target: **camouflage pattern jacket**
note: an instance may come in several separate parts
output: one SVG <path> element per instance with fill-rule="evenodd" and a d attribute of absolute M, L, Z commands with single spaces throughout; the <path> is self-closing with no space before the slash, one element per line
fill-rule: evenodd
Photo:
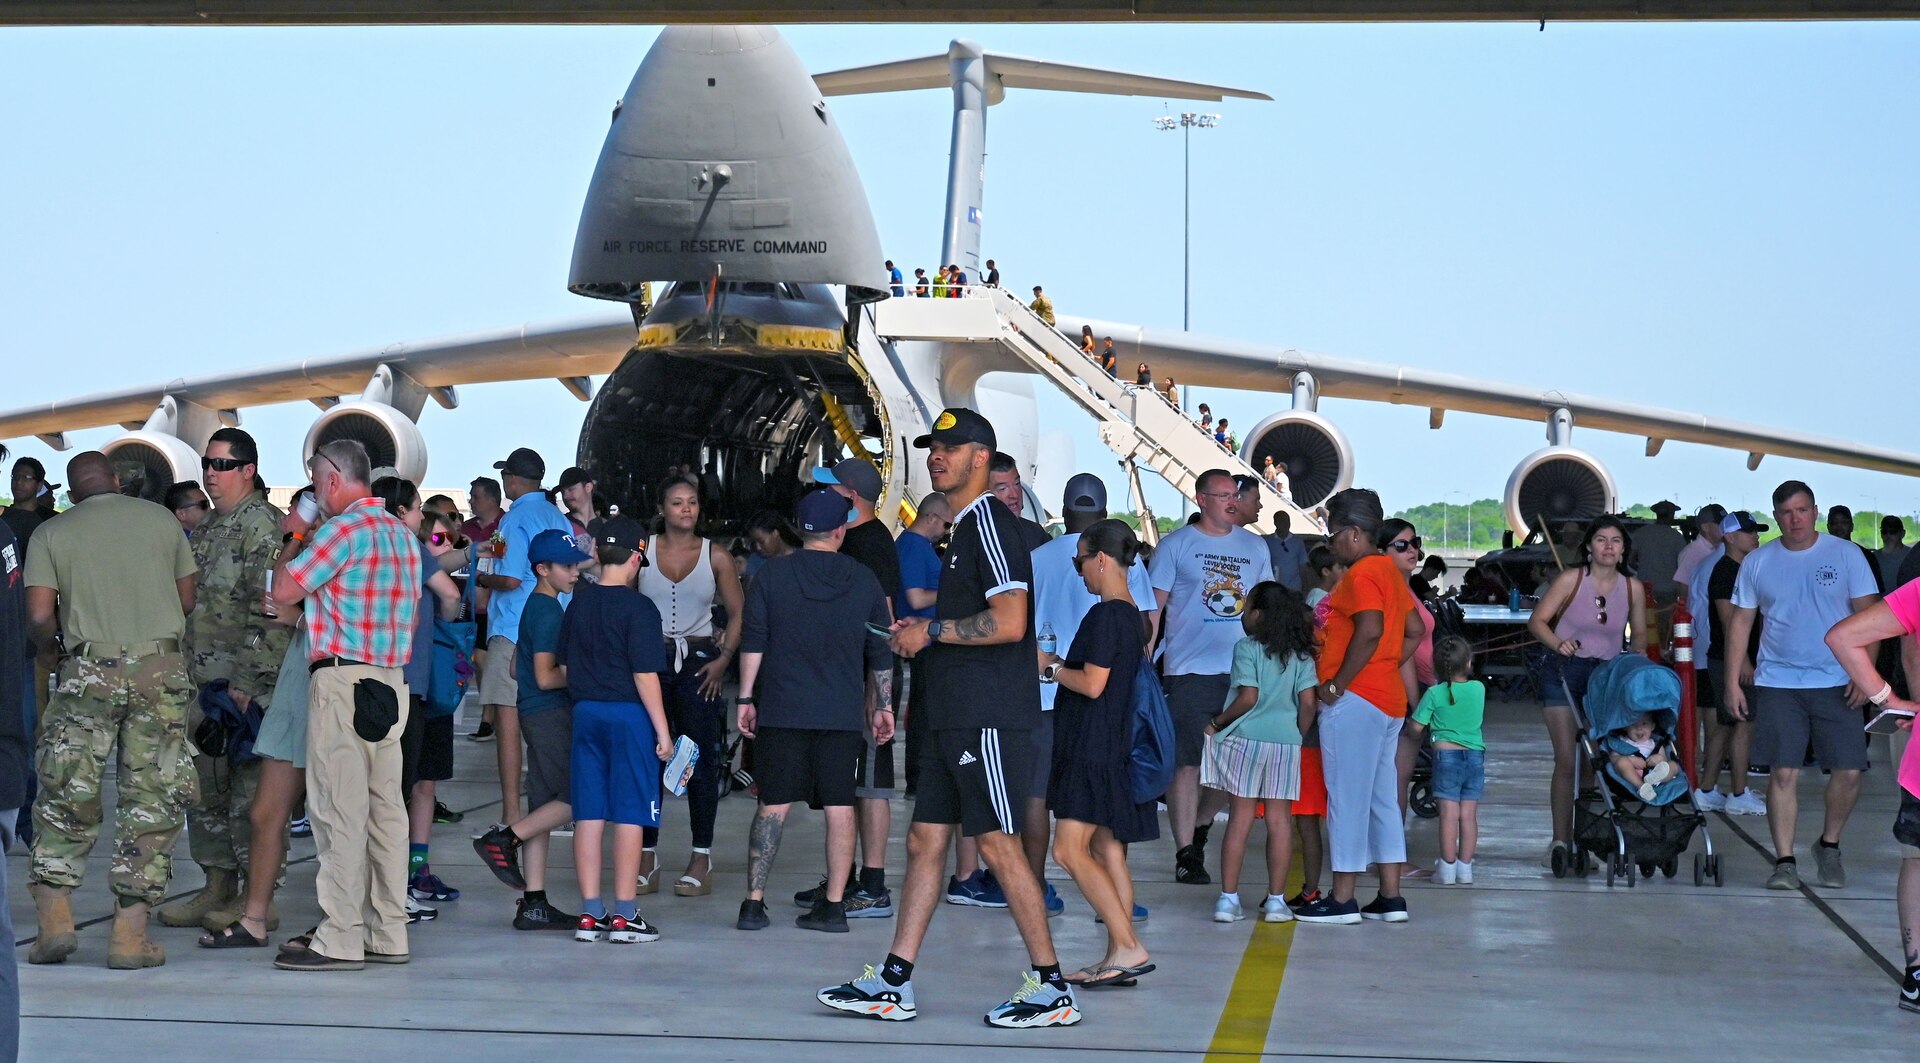
<path fill-rule="evenodd" d="M 189 536 L 199 569 L 196 602 L 187 622 L 186 657 L 191 677 L 198 687 L 220 678 L 228 679 L 232 688 L 268 704 L 292 633 L 289 627 L 271 622 L 259 614 L 266 576 L 281 549 L 281 511 L 267 502 L 265 494 L 257 491 L 228 514 L 214 513 Z"/>

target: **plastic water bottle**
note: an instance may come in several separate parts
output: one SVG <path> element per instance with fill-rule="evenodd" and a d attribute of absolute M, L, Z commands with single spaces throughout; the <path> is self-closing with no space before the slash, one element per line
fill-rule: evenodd
<path fill-rule="evenodd" d="M 1511 611 L 1518 613 L 1522 606 L 1522 596 L 1519 589 L 1516 587 L 1510 591 L 1509 602 L 1509 607 Z"/>
<path fill-rule="evenodd" d="M 1050 622 L 1044 624 L 1038 636 L 1038 647 L 1041 652 L 1053 656 L 1057 656 L 1057 637 Z"/>

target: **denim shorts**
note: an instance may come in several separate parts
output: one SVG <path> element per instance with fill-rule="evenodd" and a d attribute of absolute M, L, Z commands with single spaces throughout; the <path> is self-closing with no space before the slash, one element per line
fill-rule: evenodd
<path fill-rule="evenodd" d="M 1432 792 L 1435 799 L 1455 801 L 1479 801 L 1484 793 L 1484 751 L 1465 749 L 1434 749 L 1433 753 Z"/>

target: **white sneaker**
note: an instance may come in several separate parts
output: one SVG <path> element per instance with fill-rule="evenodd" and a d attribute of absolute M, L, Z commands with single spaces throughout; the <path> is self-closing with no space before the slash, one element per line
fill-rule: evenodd
<path fill-rule="evenodd" d="M 1740 793 L 1725 798 L 1724 811 L 1732 815 L 1746 815 L 1763 816 L 1767 814 L 1767 803 L 1750 787 Z"/>
<path fill-rule="evenodd" d="M 1473 861 L 1456 861 L 1455 866 L 1455 883 L 1462 885 L 1471 885 L 1473 881 Z"/>
<path fill-rule="evenodd" d="M 1245 916 L 1240 902 L 1237 895 L 1222 894 L 1216 902 L 1213 917 L 1214 921 L 1220 923 L 1229 923 L 1244 920 Z"/>
<path fill-rule="evenodd" d="M 1652 782 L 1644 781 L 1638 788 L 1637 792 L 1643 801 L 1648 802 L 1652 802 L 1657 797 L 1657 790 L 1656 785 Z"/>
<path fill-rule="evenodd" d="M 1280 923 L 1294 921 L 1294 915 L 1283 897 L 1269 894 L 1264 900 L 1261 907 L 1263 921 L 1270 923 Z"/>
<path fill-rule="evenodd" d="M 1645 782 L 1657 785 L 1671 776 L 1673 770 L 1671 762 L 1663 762 L 1656 765 L 1647 772 L 1644 778 Z"/>
<path fill-rule="evenodd" d="M 1707 791 L 1695 788 L 1692 792 L 1692 802 L 1699 811 L 1719 811 L 1725 809 L 1727 802 L 1727 797 L 1716 789 L 1711 791 Z"/>
<path fill-rule="evenodd" d="M 1440 884 L 1451 885 L 1456 883 L 1456 863 L 1444 860 L 1437 860 L 1434 866 L 1434 880 Z"/>

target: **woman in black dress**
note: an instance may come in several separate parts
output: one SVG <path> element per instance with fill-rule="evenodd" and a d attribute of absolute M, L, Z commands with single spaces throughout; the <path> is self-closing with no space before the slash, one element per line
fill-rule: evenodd
<path fill-rule="evenodd" d="M 1065 660 L 1043 654 L 1044 673 L 1058 683 L 1052 770 L 1047 796 L 1056 820 L 1054 854 L 1105 923 L 1110 941 L 1104 958 L 1067 978 L 1076 984 L 1107 985 L 1127 981 L 1154 968 L 1132 925 L 1133 889 L 1126 861 L 1126 843 L 1153 840 L 1159 835 L 1154 802 L 1133 802 L 1128 767 L 1135 681 L 1144 650 L 1145 632 L 1139 608 L 1129 595 L 1126 576 L 1139 547 L 1130 527 L 1111 518 L 1091 525 L 1079 536 L 1075 564 L 1088 591 L 1101 599 L 1083 618 Z"/>

